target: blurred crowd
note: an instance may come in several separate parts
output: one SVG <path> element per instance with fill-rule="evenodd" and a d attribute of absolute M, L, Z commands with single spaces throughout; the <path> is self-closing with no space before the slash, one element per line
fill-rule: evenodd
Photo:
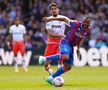
<path fill-rule="evenodd" d="M 71 19 L 75 19 L 79 21 L 81 21 L 84 16 L 85 15 L 89 15 L 92 19 L 92 21 L 90 27 L 92 28 L 92 32 L 89 38 L 86 38 L 84 42 L 83 47 L 87 48 L 91 47 L 95 47 L 99 48 L 103 46 L 108 46 L 108 1 L 106 0 L 0 0 L 0 48 L 5 48 L 9 49 L 10 47 L 11 36 L 8 33 L 10 25 L 14 24 L 13 23 L 14 18 L 17 16 L 21 18 L 22 22 L 26 27 L 27 33 L 25 37 L 25 40 L 27 49 L 40 48 L 44 45 L 46 44 L 47 37 L 47 33 L 45 27 L 45 23 L 41 21 L 43 16 L 48 16 L 50 15 L 49 11 L 49 7 L 48 7 L 51 2 L 56 2 L 60 7 L 60 14 L 64 15 L 70 18 Z"/>

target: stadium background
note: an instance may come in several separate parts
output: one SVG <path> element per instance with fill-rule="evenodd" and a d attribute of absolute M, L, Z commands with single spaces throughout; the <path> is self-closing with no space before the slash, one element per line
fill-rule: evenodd
<path fill-rule="evenodd" d="M 45 16 L 49 16 L 49 9 L 48 7 L 51 2 L 55 0 L 1 0 L 0 1 L 0 48 L 2 48 L 6 50 L 6 51 L 10 51 L 11 50 L 11 46 L 10 42 L 11 40 L 10 36 L 8 32 L 9 30 L 9 26 L 13 24 L 13 21 L 16 16 L 20 17 L 22 21 L 22 22 L 26 27 L 27 33 L 25 37 L 25 41 L 27 50 L 31 50 L 33 52 L 32 56 L 31 61 L 32 64 L 36 64 L 37 62 L 38 55 L 43 54 L 44 52 L 45 47 L 47 38 L 47 33 L 45 29 L 45 24 L 46 23 L 42 22 L 42 17 Z M 60 7 L 60 14 L 62 14 L 69 17 L 71 19 L 75 19 L 81 21 L 84 16 L 85 15 L 89 15 L 92 19 L 91 25 L 92 31 L 92 32 L 89 38 L 86 38 L 82 46 L 83 47 L 86 49 L 93 48 L 93 47 L 98 48 L 105 46 L 108 46 L 108 1 L 106 0 L 56 0 L 55 1 Z"/>

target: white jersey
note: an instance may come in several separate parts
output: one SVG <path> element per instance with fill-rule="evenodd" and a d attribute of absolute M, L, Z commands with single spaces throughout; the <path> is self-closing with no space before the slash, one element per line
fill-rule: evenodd
<path fill-rule="evenodd" d="M 23 40 L 24 37 L 23 36 L 26 32 L 25 26 L 20 24 L 18 26 L 14 25 L 11 26 L 9 32 L 10 33 L 12 34 L 13 40 L 14 40 L 18 41 Z"/>
<path fill-rule="evenodd" d="M 54 20 L 53 21 L 47 22 L 46 25 L 46 29 L 49 30 L 53 30 L 51 31 L 55 34 L 61 35 L 64 35 L 66 23 L 62 21 Z M 58 15 L 57 18 L 67 18 L 65 19 L 69 20 L 69 18 L 65 16 L 61 15 Z M 49 18 L 53 18 L 53 16 L 49 16 L 51 17 L 47 17 Z"/>

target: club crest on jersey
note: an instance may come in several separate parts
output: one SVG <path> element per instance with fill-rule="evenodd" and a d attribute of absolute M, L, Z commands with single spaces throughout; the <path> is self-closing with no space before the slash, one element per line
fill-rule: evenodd
<path fill-rule="evenodd" d="M 78 28 L 79 31 L 82 29 Z"/>
<path fill-rule="evenodd" d="M 81 38 L 85 37 L 77 32 L 74 34 L 80 38 Z"/>

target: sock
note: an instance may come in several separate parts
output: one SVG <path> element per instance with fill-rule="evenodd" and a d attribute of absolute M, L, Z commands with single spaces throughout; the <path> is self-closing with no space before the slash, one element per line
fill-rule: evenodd
<path fill-rule="evenodd" d="M 50 68 L 47 70 L 49 74 L 50 76 L 53 72 L 54 71 Z"/>
<path fill-rule="evenodd" d="M 59 68 L 63 65 L 60 64 L 58 64 L 58 68 Z"/>
<path fill-rule="evenodd" d="M 56 77 L 59 76 L 65 72 L 63 68 L 64 67 L 61 67 L 59 68 L 58 69 L 54 74 L 52 74 L 53 79 L 54 78 Z"/>
<path fill-rule="evenodd" d="M 49 74 L 50 76 L 53 72 L 53 71 L 50 66 L 50 64 L 45 68 L 46 70 Z"/>
<path fill-rule="evenodd" d="M 14 57 L 14 64 L 15 68 L 18 68 L 18 61 L 17 57 Z"/>
<path fill-rule="evenodd" d="M 25 61 L 24 56 L 22 56 L 22 67 L 25 68 L 26 68 L 26 59 Z"/>
<path fill-rule="evenodd" d="M 64 55 L 62 54 L 54 54 L 56 55 L 47 56 L 45 59 L 46 61 L 51 60 L 55 61 L 60 60 L 64 60 Z"/>

